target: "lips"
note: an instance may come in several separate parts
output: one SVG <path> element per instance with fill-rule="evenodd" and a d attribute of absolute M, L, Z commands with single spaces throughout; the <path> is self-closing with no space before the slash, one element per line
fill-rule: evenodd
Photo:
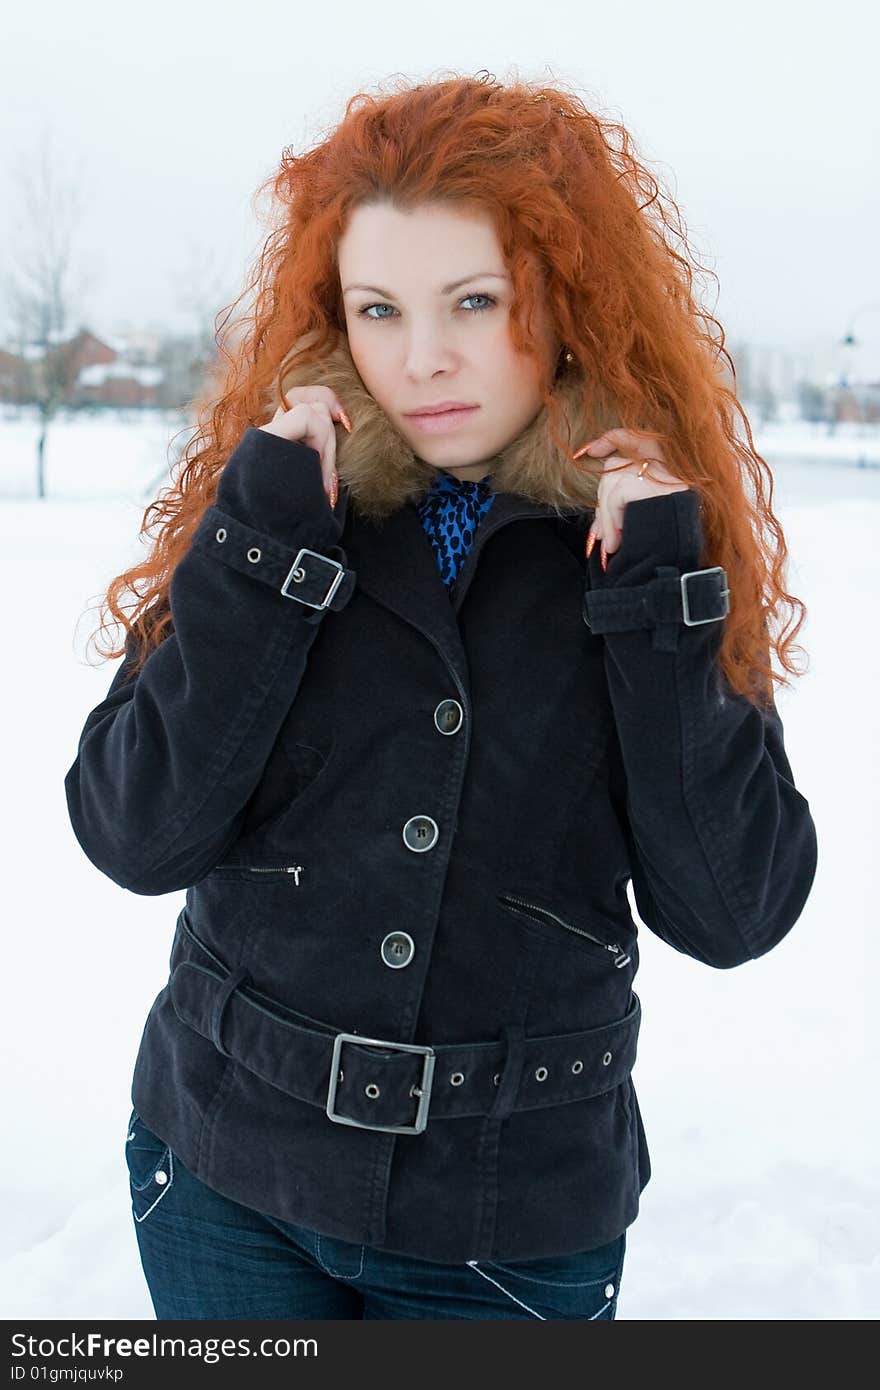
<path fill-rule="evenodd" d="M 451 409 L 444 409 L 430 413 L 421 413 L 413 414 L 408 417 L 412 428 L 426 434 L 440 434 L 462 429 L 471 416 L 475 414 L 480 407 L 476 406 L 468 407 L 459 406 Z"/>
<path fill-rule="evenodd" d="M 475 405 L 466 403 L 447 401 L 419 410 L 407 413 L 410 418 L 416 418 L 433 415 L 449 413 L 458 410 L 465 410 L 476 409 Z"/>

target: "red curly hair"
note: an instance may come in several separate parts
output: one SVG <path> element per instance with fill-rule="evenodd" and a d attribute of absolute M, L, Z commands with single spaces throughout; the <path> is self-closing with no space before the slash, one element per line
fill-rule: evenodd
<path fill-rule="evenodd" d="M 215 492 L 219 475 L 246 427 L 269 421 L 278 403 L 292 345 L 304 338 L 310 345 L 300 360 L 317 360 L 345 324 L 335 247 L 354 206 L 385 199 L 403 210 L 426 201 L 472 202 L 492 215 L 514 288 L 510 332 L 518 349 L 539 354 L 526 326 L 537 294 L 544 294 L 552 323 L 582 372 L 585 394 L 612 400 L 622 425 L 650 432 L 661 442 L 671 472 L 700 492 L 706 563 L 725 566 L 731 594 L 718 661 L 732 689 L 761 705 L 771 699 L 772 681 L 791 684 L 770 669 L 771 645 L 786 672 L 800 674 L 789 657 L 807 610 L 783 585 L 787 551 L 782 529 L 772 510 L 773 474 L 754 448 L 751 428 L 735 394 L 736 375 L 719 321 L 700 308 L 693 290 L 695 272 L 706 273 L 689 248 L 679 209 L 634 152 L 632 139 L 623 126 L 596 116 L 572 91 L 481 75 L 414 84 L 403 81 L 389 94 L 358 93 L 347 102 L 344 118 L 324 139 L 302 155 L 283 150 L 280 166 L 255 194 L 271 193 L 276 219 L 243 291 L 217 331 L 218 367 L 194 405 L 198 421 L 171 487 L 147 507 L 141 529 L 153 542 L 148 557 L 111 581 L 103 605 L 140 645 L 134 673 L 168 632 L 170 580 Z M 544 380 L 544 398 L 553 439 L 558 439 L 552 379 Z M 570 467 L 601 474 L 602 462 L 584 458 Z M 787 617 L 781 636 L 770 641 L 769 622 Z M 127 590 L 137 599 L 129 618 L 120 605 Z M 100 652 L 107 659 L 122 655 L 125 645 Z M 253 294 L 251 310 L 232 314 Z"/>

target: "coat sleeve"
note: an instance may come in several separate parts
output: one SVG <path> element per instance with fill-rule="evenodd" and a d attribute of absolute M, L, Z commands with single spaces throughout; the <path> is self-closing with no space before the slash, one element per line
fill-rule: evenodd
<path fill-rule="evenodd" d="M 253 427 L 246 430 L 219 477 L 215 504 L 207 508 L 168 586 L 172 628 L 132 681 L 129 677 L 135 654 L 131 638 L 105 699 L 86 717 L 75 759 L 64 782 L 70 820 L 78 842 L 94 865 L 121 886 L 141 895 L 159 895 L 192 885 L 215 865 L 236 837 L 252 795 L 304 673 L 309 650 L 321 625 L 350 600 L 356 576 L 307 555 L 289 588 L 320 604 L 334 579 L 343 575 L 329 608 L 313 607 L 280 591 L 302 546 L 345 567 L 345 555 L 340 546 L 344 500 L 332 511 L 324 489 L 318 451 Z"/>
<path fill-rule="evenodd" d="M 668 621 L 681 574 L 703 568 L 699 494 L 690 489 L 629 502 L 625 507 L 621 544 L 602 573 L 598 543 L 588 562 L 583 617 L 604 645 L 604 661 L 617 735 L 609 785 L 629 844 L 633 890 L 638 911 L 646 926 L 674 948 L 707 965 L 728 969 L 769 952 L 797 922 L 810 892 L 817 867 L 817 836 L 808 801 L 795 785 L 776 705 L 764 712 L 729 686 L 717 661 L 725 619 L 691 625 Z M 617 613 L 661 614 L 663 620 L 620 630 L 613 617 Z M 659 581 L 666 589 L 664 608 L 656 602 Z"/>

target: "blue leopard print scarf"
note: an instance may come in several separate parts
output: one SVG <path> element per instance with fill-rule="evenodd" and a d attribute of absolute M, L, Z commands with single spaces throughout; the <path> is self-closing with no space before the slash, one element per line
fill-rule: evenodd
<path fill-rule="evenodd" d="M 427 493 L 416 506 L 420 521 L 433 546 L 437 559 L 441 577 L 450 594 L 462 564 L 472 545 L 479 523 L 495 499 L 490 476 L 474 481 L 459 478 L 439 469 Z"/>

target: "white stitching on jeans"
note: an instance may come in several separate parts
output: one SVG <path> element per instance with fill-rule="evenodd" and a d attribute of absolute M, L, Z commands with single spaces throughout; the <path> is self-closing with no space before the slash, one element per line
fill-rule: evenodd
<path fill-rule="evenodd" d="M 542 1278 L 513 1271 L 517 1277 L 526 1281 L 550 1287 L 564 1289 L 578 1289 L 589 1288 L 607 1284 L 616 1274 L 615 1270 L 609 1275 L 595 1280 L 568 1282 Z M 501 1265 L 488 1261 L 489 1266 L 503 1273 L 509 1272 Z"/>
<path fill-rule="evenodd" d="M 497 1281 L 480 1269 L 476 1261 L 470 1260 L 465 1263 L 479 1274 L 498 1288 L 516 1303 L 537 1318 L 541 1320 L 548 1320 L 535 1310 L 531 1308 L 506 1289 Z"/>
<path fill-rule="evenodd" d="M 169 1172 L 169 1180 L 167 1184 L 161 1188 L 159 1194 L 143 1214 L 140 1218 L 135 1211 L 134 1218 L 138 1223 L 142 1222 L 169 1191 L 174 1181 L 173 1158 L 173 1153 L 169 1147 L 167 1153 Z"/>
<path fill-rule="evenodd" d="M 321 1254 L 321 1238 L 320 1234 L 316 1232 L 316 1255 L 318 1262 L 325 1271 L 333 1277 L 340 1279 L 344 1281 L 358 1279 L 363 1272 L 364 1266 L 364 1246 L 361 1244 L 360 1253 L 360 1264 L 356 1273 L 347 1275 L 330 1268 L 325 1262 Z"/>
<path fill-rule="evenodd" d="M 589 1320 L 594 1320 L 600 1317 L 603 1312 L 610 1306 L 610 1300 L 595 1314 L 590 1316 Z"/>

